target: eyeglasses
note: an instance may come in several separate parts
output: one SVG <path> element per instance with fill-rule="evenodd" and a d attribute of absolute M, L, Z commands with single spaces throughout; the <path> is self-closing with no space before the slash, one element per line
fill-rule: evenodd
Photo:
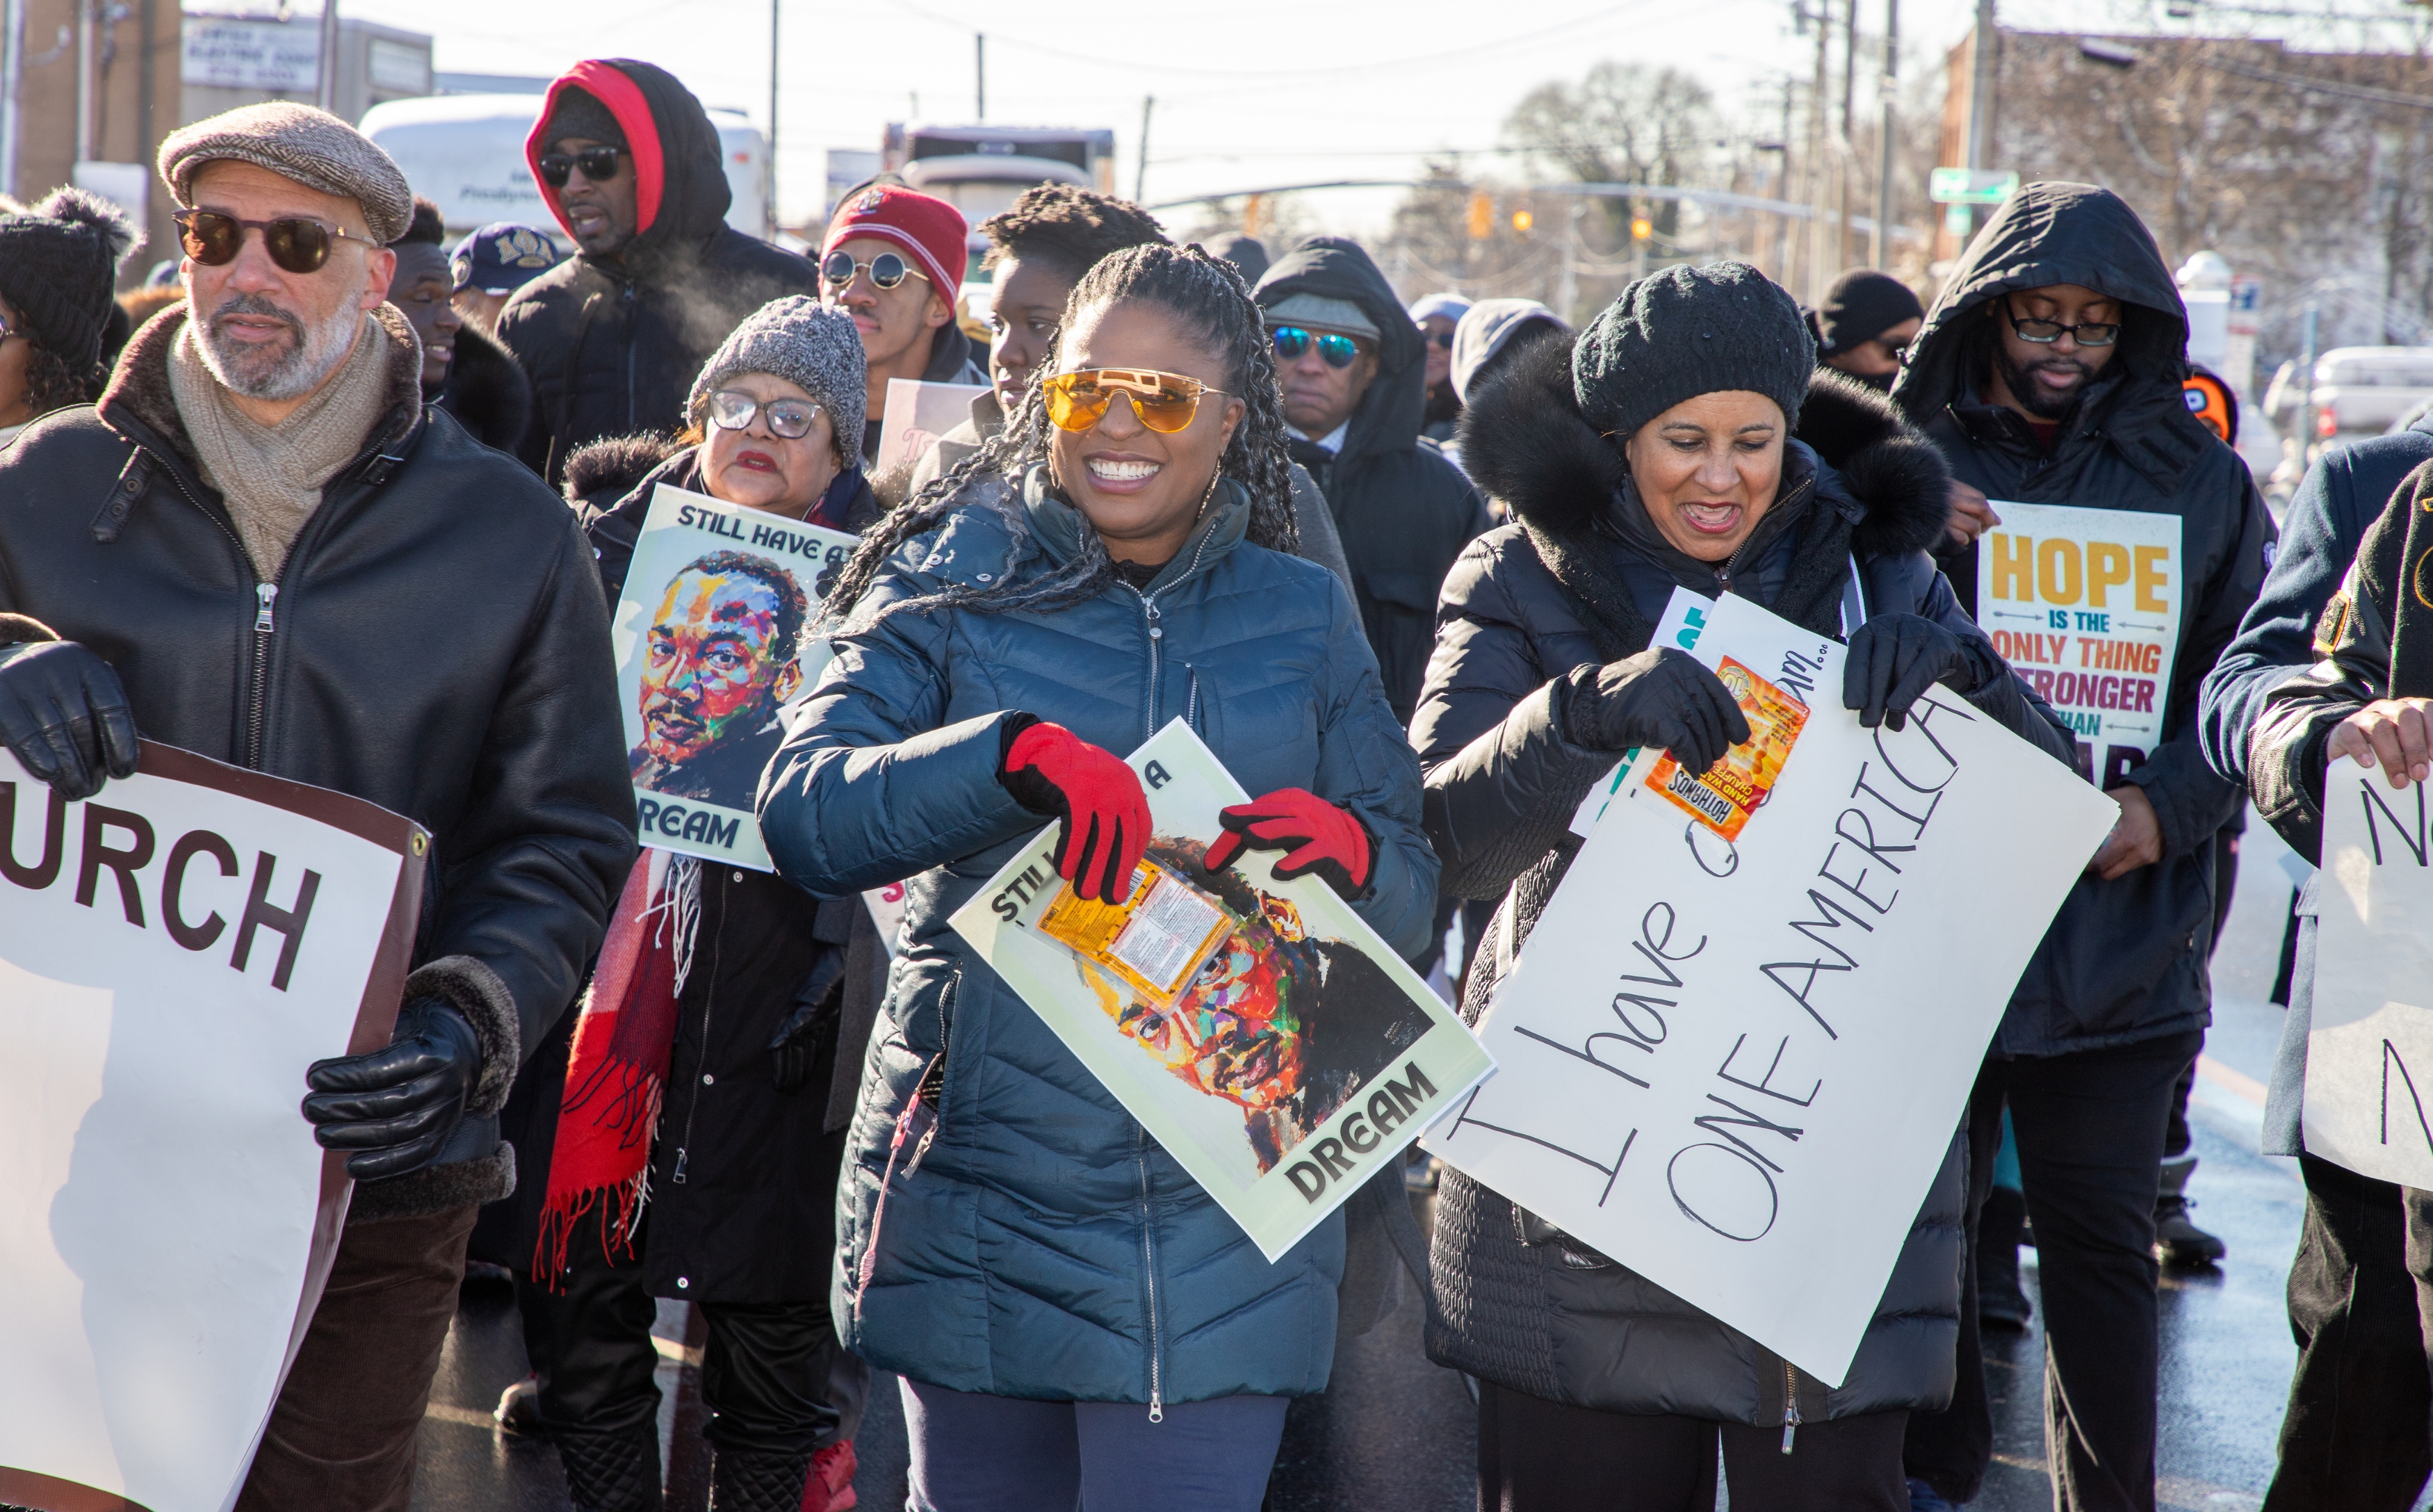
<path fill-rule="evenodd" d="M 334 240 L 351 240 L 370 247 L 379 245 L 317 221 L 300 217 L 288 217 L 265 221 L 246 220 L 215 212 L 183 209 L 171 217 L 179 228 L 181 247 L 185 255 L 200 265 L 219 266 L 236 259 L 247 229 L 261 230 L 271 261 L 289 273 L 309 274 L 319 270 L 326 263 Z"/>
<path fill-rule="evenodd" d="M 893 252 L 883 252 L 866 263 L 858 262 L 846 251 L 840 249 L 829 254 L 823 262 L 821 270 L 824 282 L 841 289 L 851 284 L 858 273 L 866 272 L 872 284 L 884 292 L 900 286 L 908 276 L 928 281 L 928 275 L 911 267 L 904 258 Z"/>
<path fill-rule="evenodd" d="M 2093 348 L 2107 347 L 2117 343 L 2123 327 L 2118 322 L 2099 322 L 2066 325 L 2052 320 L 2019 316 L 2005 303 L 2004 313 L 2016 335 L 2024 342 L 2038 345 L 2053 344 L 2067 331 L 2078 346 Z"/>
<path fill-rule="evenodd" d="M 1180 433 L 1193 422 L 1202 396 L 1232 397 L 1193 378 L 1152 370 L 1093 369 L 1064 373 L 1043 380 L 1042 388 L 1050 420 L 1065 432 L 1084 433 L 1099 425 L 1117 394 L 1127 395 L 1143 427 L 1161 434 Z"/>
<path fill-rule="evenodd" d="M 1421 334 L 1423 344 L 1448 349 L 1452 348 L 1455 342 L 1455 333 L 1451 331 L 1435 332 L 1421 330 Z"/>
<path fill-rule="evenodd" d="M 553 188 L 563 188 L 569 181 L 571 171 L 579 168 L 587 180 L 594 182 L 609 181 L 617 176 L 621 149 L 609 145 L 595 145 L 572 154 L 555 153 L 542 155 L 537 163 L 540 178 Z"/>
<path fill-rule="evenodd" d="M 1359 345 L 1353 337 L 1336 332 L 1314 333 L 1298 326 L 1279 325 L 1270 330 L 1274 354 L 1278 360 L 1287 362 L 1297 361 L 1309 350 L 1314 342 L 1320 356 L 1329 366 L 1338 369 L 1349 368 L 1360 354 Z"/>
<path fill-rule="evenodd" d="M 757 416 L 766 415 L 769 430 L 779 438 L 798 439 L 808 434 L 822 407 L 814 401 L 791 398 L 760 401 L 740 391 L 723 389 L 711 392 L 706 401 L 709 419 L 722 430 L 740 432 L 751 426 Z"/>

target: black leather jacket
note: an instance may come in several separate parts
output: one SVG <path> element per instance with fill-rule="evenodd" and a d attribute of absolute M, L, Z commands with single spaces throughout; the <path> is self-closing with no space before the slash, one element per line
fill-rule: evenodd
<path fill-rule="evenodd" d="M 570 1002 L 635 854 L 635 819 L 604 609 L 589 554 L 570 510 L 519 464 L 475 442 L 454 419 L 421 403 L 418 349 L 401 315 L 383 305 L 374 312 L 393 347 L 390 403 L 361 454 L 332 479 L 273 584 L 260 583 L 217 493 L 205 484 L 168 385 L 166 353 L 185 321 L 182 304 L 155 316 L 130 342 L 99 404 L 45 416 L 0 457 L 0 610 L 26 615 L 105 657 L 124 680 L 142 735 L 220 760 L 352 794 L 415 819 L 433 834 L 413 962 L 469 959 L 495 988 L 470 1015 L 489 1059 L 472 1113 L 495 1114 L 508 1078 Z M 358 1190 L 355 1217 L 402 1215 L 500 1195 L 443 1167 Z M 484 1180 L 512 1181 L 512 1161 L 483 1151 Z"/>

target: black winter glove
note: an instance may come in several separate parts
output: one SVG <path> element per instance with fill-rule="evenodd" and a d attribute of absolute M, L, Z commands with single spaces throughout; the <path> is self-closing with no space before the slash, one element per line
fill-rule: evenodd
<path fill-rule="evenodd" d="M 315 1138 L 325 1149 L 357 1151 L 348 1159 L 348 1173 L 359 1181 L 404 1175 L 430 1164 L 444 1148 L 464 1118 L 467 1103 L 480 1078 L 483 1059 L 473 1028 L 456 1009 L 436 999 L 417 998 L 400 1010 L 391 1045 L 378 1052 L 317 1061 L 308 1070 L 307 1080 L 314 1093 L 302 1104 L 303 1114 L 315 1127 Z"/>
<path fill-rule="evenodd" d="M 105 777 L 125 778 L 136 773 L 140 752 L 134 718 L 121 682 L 110 665 L 79 642 L 53 640 L 0 649 L 0 741 L 33 776 L 52 786 L 69 802 L 90 798 L 102 788 Z"/>
<path fill-rule="evenodd" d="M 825 951 L 797 993 L 792 1007 L 770 1043 L 775 1090 L 792 1093 L 808 1081 L 816 1057 L 820 1031 L 841 1008 L 846 949 L 838 946 Z"/>
<path fill-rule="evenodd" d="M 1960 635 L 1932 620 L 1914 614 L 1887 614 L 1867 620 L 1848 638 L 1844 694 L 1846 707 L 1859 711 L 1863 726 L 1873 729 L 1881 724 L 1897 732 L 1903 729 L 1912 705 L 1937 682 L 1964 695 L 1984 686 L 1992 673 L 2002 669 L 1999 655 L 1976 637 Z"/>
<path fill-rule="evenodd" d="M 1688 770 L 1702 774 L 1720 761 L 1729 747 L 1749 740 L 1751 731 L 1734 698 L 1711 671 L 1677 649 L 1651 650 L 1595 669 L 1582 668 L 1572 674 L 1564 720 L 1566 736 L 1576 745 L 1608 752 L 1650 745 L 1665 748 Z"/>

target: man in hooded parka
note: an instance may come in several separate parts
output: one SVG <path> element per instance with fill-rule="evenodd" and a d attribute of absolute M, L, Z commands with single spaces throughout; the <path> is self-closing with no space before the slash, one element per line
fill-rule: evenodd
<path fill-rule="evenodd" d="M 525 149 L 539 192 L 579 252 L 521 287 L 502 311 L 496 333 L 532 380 L 536 411 L 519 454 L 555 484 L 571 451 L 595 439 L 647 432 L 671 433 L 680 424 L 690 382 L 735 327 L 764 304 L 787 295 L 819 296 L 816 269 L 808 260 L 736 230 L 723 220 L 732 200 L 717 130 L 695 96 L 664 69 L 627 59 L 579 61 L 552 84 Z M 571 143 L 615 150 L 613 168 L 599 154 L 569 152 Z"/>
<path fill-rule="evenodd" d="M 2154 239 L 2126 203 L 2109 191 L 2078 183 L 2024 185 L 1979 233 L 1929 315 L 1892 393 L 1895 402 L 1942 450 L 1955 477 L 1994 500 L 2176 516 L 2182 533 L 2175 585 L 2184 595 L 2161 743 L 2152 751 L 2080 741 L 2079 768 L 2122 806 L 2122 819 L 2073 888 L 2016 988 L 1972 1097 L 1971 1241 L 2008 1102 L 2040 1258 L 2048 1344 L 2048 1453 L 2059 1507 L 2152 1511 L 2158 1359 L 2154 1219 L 2158 1169 L 2175 1085 L 2209 1023 L 2214 836 L 2238 810 L 2240 792 L 2204 764 L 2196 712 L 2201 683 L 2259 590 L 2273 530 L 2243 462 L 2188 414 L 2183 395 L 2187 318 Z M 1972 1288 L 1963 1317 L 1960 1391 L 1948 1412 L 1912 1416 L 1908 1472 L 1956 1504 L 1976 1496 L 1990 1459 L 1990 1432 Z M 1955 589 L 1973 609 L 1977 546 L 1945 560 Z"/>

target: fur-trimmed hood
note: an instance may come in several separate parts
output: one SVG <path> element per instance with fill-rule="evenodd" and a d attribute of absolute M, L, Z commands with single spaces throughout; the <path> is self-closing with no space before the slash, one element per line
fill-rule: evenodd
<path fill-rule="evenodd" d="M 1518 519 L 1545 534 L 1576 537 L 1626 489 L 1628 473 L 1622 452 L 1583 416 L 1574 394 L 1569 343 L 1545 342 L 1523 353 L 1472 394 L 1460 424 L 1463 467 L 1484 490 L 1502 501 Z M 1795 429 L 1794 443 L 1815 462 L 1824 498 L 1858 512 L 1852 545 L 1863 555 L 1892 555 L 1931 549 L 1942 535 L 1948 514 L 1949 472 L 1938 450 L 1901 417 L 1885 397 L 1831 370 L 1820 369 L 1812 380 Z"/>
<path fill-rule="evenodd" d="M 688 443 L 660 433 L 645 433 L 603 438 L 581 447 L 567 457 L 562 490 L 570 504 L 594 503 L 604 510 L 638 486 L 655 469 L 690 449 Z"/>
<path fill-rule="evenodd" d="M 484 445 L 516 455 L 533 416 L 531 383 L 510 354 L 491 337 L 469 322 L 457 331 L 451 371 L 432 402 L 450 413 Z"/>

